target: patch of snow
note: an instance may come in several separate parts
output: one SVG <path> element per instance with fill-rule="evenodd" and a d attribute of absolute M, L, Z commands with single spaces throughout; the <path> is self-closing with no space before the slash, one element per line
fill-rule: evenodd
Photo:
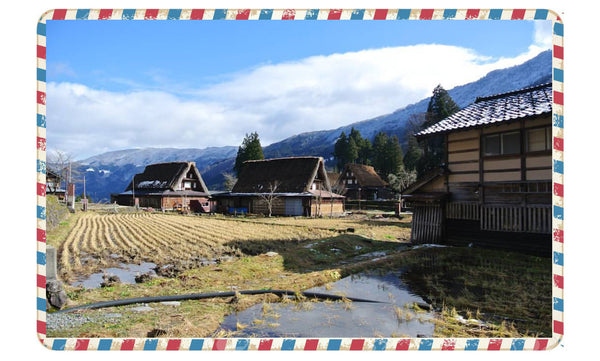
<path fill-rule="evenodd" d="M 446 245 L 432 244 L 419 244 L 421 245 L 416 245 L 412 247 L 412 249 L 429 248 L 443 248 L 447 247 Z"/>

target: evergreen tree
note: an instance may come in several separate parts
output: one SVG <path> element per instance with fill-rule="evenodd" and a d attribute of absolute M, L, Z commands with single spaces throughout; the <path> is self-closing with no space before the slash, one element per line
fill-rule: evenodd
<path fill-rule="evenodd" d="M 439 84 L 434 90 L 428 106 L 422 130 L 440 121 L 456 112 L 460 109 L 452 99 L 445 89 Z M 445 149 L 444 140 L 444 135 L 434 135 L 426 138 L 422 141 L 422 146 L 424 153 L 420 160 L 417 163 L 417 172 L 419 177 L 428 171 L 436 167 L 440 166 L 443 161 Z"/>
<path fill-rule="evenodd" d="M 241 145 L 238 149 L 234 167 L 237 176 L 239 176 L 242 170 L 243 162 L 250 160 L 259 160 L 264 159 L 264 155 L 257 132 L 246 135 Z"/>
<path fill-rule="evenodd" d="M 412 171 L 416 170 L 419 161 L 423 154 L 423 150 L 421 149 L 415 136 L 411 134 L 408 137 L 408 142 L 407 151 L 403 159 L 404 165 L 408 171 Z"/>
<path fill-rule="evenodd" d="M 348 138 L 343 130 L 341 134 L 334 146 L 334 157 L 337 162 L 337 166 L 338 170 L 342 170 L 347 162 L 348 144 Z"/>
<path fill-rule="evenodd" d="M 356 143 L 356 142 L 353 138 L 349 138 L 347 147 L 346 158 L 346 163 L 355 163 L 357 160 L 359 156 L 359 147 Z"/>
<path fill-rule="evenodd" d="M 375 135 L 373 143 L 373 156 L 372 163 L 377 173 L 383 174 L 383 170 L 387 161 L 387 154 L 386 150 L 388 143 L 389 138 L 384 132 L 380 132 Z"/>
<path fill-rule="evenodd" d="M 386 149 L 387 156 L 388 160 L 384 169 L 383 172 L 384 175 L 393 174 L 397 174 L 400 170 L 404 168 L 403 159 L 404 155 L 397 136 L 393 136 L 388 139 Z"/>

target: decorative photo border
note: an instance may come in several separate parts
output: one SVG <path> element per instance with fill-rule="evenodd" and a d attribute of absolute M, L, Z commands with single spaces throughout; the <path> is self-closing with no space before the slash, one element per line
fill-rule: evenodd
<path fill-rule="evenodd" d="M 564 106 L 563 23 L 557 13 L 544 9 L 259 9 L 55 9 L 44 12 L 37 25 L 37 255 L 37 332 L 40 342 L 46 347 L 53 350 L 315 350 L 545 350 L 556 347 L 560 343 L 564 333 L 563 294 L 563 227 L 564 217 L 563 194 L 563 146 Z M 220 339 L 204 338 L 200 339 L 136 338 L 117 339 L 99 338 L 48 338 L 46 331 L 46 120 L 46 20 L 292 20 L 525 20 L 553 20 L 553 54 L 552 71 L 553 107 L 552 113 L 553 133 L 553 203 L 552 260 L 553 338 L 319 338 L 234 338 Z"/>

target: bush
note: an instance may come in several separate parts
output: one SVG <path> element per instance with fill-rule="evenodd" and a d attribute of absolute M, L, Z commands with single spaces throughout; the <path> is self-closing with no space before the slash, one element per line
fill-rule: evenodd
<path fill-rule="evenodd" d="M 51 230 L 56 227 L 66 218 L 68 214 L 68 210 L 65 205 L 60 203 L 57 197 L 49 194 L 46 198 L 46 226 L 47 230 Z"/>

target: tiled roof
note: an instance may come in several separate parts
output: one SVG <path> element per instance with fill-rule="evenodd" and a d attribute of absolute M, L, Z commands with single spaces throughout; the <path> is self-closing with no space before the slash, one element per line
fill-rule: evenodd
<path fill-rule="evenodd" d="M 552 112 L 552 85 L 549 83 L 540 85 L 515 91 L 484 97 L 480 97 L 472 104 L 437 123 L 415 134 L 417 136 L 424 136 L 456 130 L 489 125 L 530 117 Z"/>

